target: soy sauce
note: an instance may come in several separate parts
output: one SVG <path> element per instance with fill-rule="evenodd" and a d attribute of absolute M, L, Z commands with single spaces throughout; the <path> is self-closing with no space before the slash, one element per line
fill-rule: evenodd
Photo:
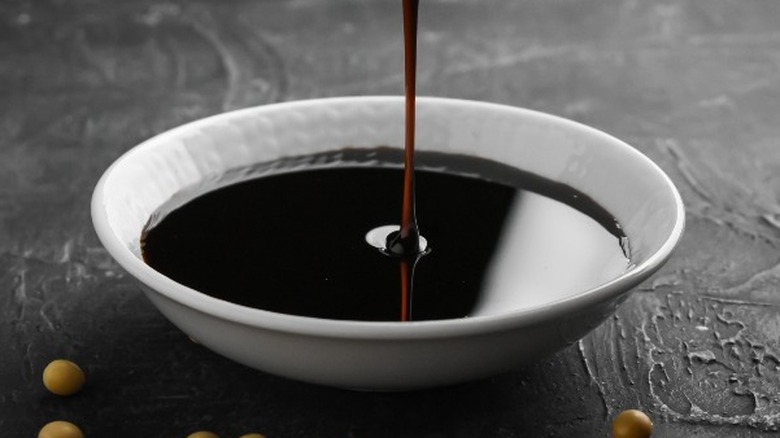
<path fill-rule="evenodd" d="M 387 248 L 390 253 L 405 258 L 402 262 L 402 277 L 405 270 L 410 271 L 407 275 L 410 280 L 414 264 L 419 259 L 420 247 L 419 249 L 420 236 L 416 213 L 415 168 L 414 162 L 415 158 L 416 96 L 417 36 L 419 0 L 403 0 L 403 4 L 405 71 L 405 128 L 403 189 L 400 230 L 387 238 Z"/>
<path fill-rule="evenodd" d="M 420 234 L 416 216 L 415 166 L 416 89 L 417 37 L 419 0 L 403 0 L 405 93 L 405 134 L 403 188 L 400 229 L 388 235 L 383 249 L 388 254 L 398 258 L 401 296 L 400 311 L 400 322 L 410 321 L 415 269 L 421 257 L 427 253 L 427 249 L 420 249 Z"/>
<path fill-rule="evenodd" d="M 365 240 L 368 231 L 394 222 L 402 200 L 395 195 L 403 173 L 400 152 L 388 149 L 344 151 L 330 156 L 312 156 L 311 163 L 335 163 L 302 171 L 300 164 L 285 171 L 285 162 L 267 165 L 274 172 L 257 171 L 262 176 L 202 194 L 167 213 L 159 222 L 150 224 L 142 239 L 144 260 L 159 272 L 202 293 L 242 305 L 281 313 L 332 319 L 375 321 L 399 321 L 402 304 L 398 259 L 383 254 Z M 587 196 L 567 186 L 491 161 L 463 156 L 418 152 L 417 190 L 418 214 L 425 219 L 425 236 L 433 249 L 417 262 L 408 318 L 415 321 L 469 317 L 513 311 L 602 284 L 623 272 L 629 263 L 622 245 L 625 237 L 612 216 Z"/>

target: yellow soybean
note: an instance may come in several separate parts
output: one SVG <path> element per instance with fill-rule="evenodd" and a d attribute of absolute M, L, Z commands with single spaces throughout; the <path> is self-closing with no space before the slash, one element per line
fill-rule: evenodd
<path fill-rule="evenodd" d="M 85 382 L 85 377 L 84 373 L 79 366 L 70 361 L 62 359 L 58 359 L 53 361 L 44 369 L 42 377 L 44 386 L 52 393 L 63 396 L 68 396 L 77 393 L 83 386 Z"/>
<path fill-rule="evenodd" d="M 621 412 L 613 421 L 612 426 L 612 433 L 614 438 L 648 438 L 652 435 L 653 424 L 650 418 L 644 412 L 633 409 Z"/>
<path fill-rule="evenodd" d="M 66 421 L 54 421 L 47 424 L 39 431 L 38 438 L 83 438 L 84 436 L 81 430 L 75 425 Z"/>

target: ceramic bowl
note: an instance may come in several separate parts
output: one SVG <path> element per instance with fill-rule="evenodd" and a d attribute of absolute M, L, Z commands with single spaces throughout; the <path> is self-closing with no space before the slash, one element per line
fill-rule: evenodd
<path fill-rule="evenodd" d="M 370 322 L 333 320 L 287 315 L 241 306 L 205 295 L 156 272 L 142 261 L 139 238 L 154 212 L 176 197 L 225 183 L 224 175 L 242 175 L 234 170 L 282 158 L 334 151 L 347 147 L 403 147 L 403 98 L 399 97 L 347 97 L 281 103 L 229 112 L 193 122 L 161 134 L 129 150 L 104 173 L 92 196 L 92 217 L 99 239 L 117 262 L 139 282 L 148 298 L 175 325 L 210 349 L 233 360 L 272 374 L 308 382 L 364 390 L 408 390 L 464 382 L 511 370 L 521 364 L 536 360 L 575 342 L 610 316 L 633 288 L 665 264 L 684 231 L 684 209 L 678 191 L 661 169 L 634 148 L 600 131 L 566 119 L 521 108 L 479 102 L 436 98 L 418 98 L 418 149 L 477 156 L 494 160 L 575 187 L 613 213 L 624 229 L 632 245 L 632 267 L 601 284 L 559 294 L 545 290 L 531 291 L 526 305 L 502 313 L 470 318 L 412 322 Z"/>

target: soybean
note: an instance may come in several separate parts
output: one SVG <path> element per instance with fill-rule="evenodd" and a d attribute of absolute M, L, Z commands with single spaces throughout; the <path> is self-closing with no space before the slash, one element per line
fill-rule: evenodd
<path fill-rule="evenodd" d="M 83 438 L 84 436 L 82 431 L 75 425 L 66 421 L 54 421 L 47 424 L 39 431 L 38 438 Z"/>
<path fill-rule="evenodd" d="M 43 372 L 42 378 L 44 386 L 51 392 L 57 395 L 64 396 L 70 396 L 80 391 L 85 383 L 85 374 L 77 364 L 68 360 L 62 359 L 57 359 L 48 364 Z"/>
<path fill-rule="evenodd" d="M 644 412 L 634 409 L 630 409 L 620 413 L 612 422 L 612 434 L 614 438 L 648 438 L 652 435 L 653 424 L 650 418 Z"/>

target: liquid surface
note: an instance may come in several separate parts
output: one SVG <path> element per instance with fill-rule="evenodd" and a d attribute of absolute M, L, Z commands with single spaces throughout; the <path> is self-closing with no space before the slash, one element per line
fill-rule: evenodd
<path fill-rule="evenodd" d="M 366 242 L 366 233 L 395 219 L 401 202 L 397 195 L 403 169 L 345 163 L 342 167 L 284 171 L 220 188 L 199 196 L 167 214 L 143 233 L 142 246 L 145 261 L 157 271 L 200 292 L 242 305 L 288 314 L 335 319 L 379 321 L 399 321 L 402 278 L 398 258 L 387 256 Z M 425 218 L 421 233 L 429 243 L 430 252 L 417 262 L 408 320 L 446 319 L 500 313 L 531 307 L 576 294 L 615 278 L 628 267 L 623 234 L 608 212 L 574 189 L 488 161 L 456 156 L 421 154 L 420 158 L 448 172 L 417 169 L 418 216 Z M 483 172 L 495 179 L 491 181 L 470 175 Z"/>

